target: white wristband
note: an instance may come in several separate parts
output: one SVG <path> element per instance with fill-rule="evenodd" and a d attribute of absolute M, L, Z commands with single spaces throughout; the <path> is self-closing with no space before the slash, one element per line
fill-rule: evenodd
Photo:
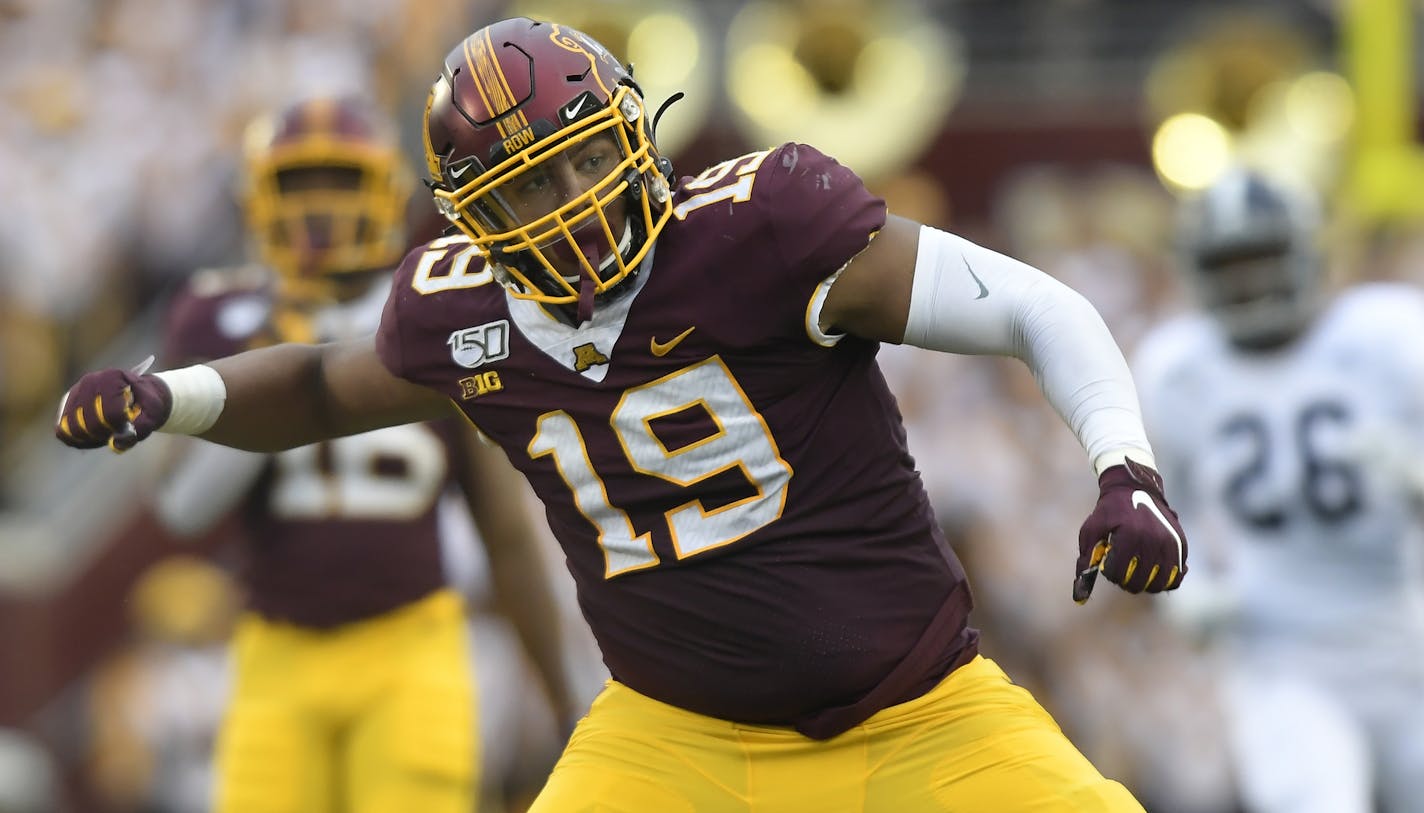
<path fill-rule="evenodd" d="M 155 373 L 169 388 L 172 398 L 171 412 L 167 420 L 157 431 L 173 434 L 198 435 L 210 429 L 218 419 L 224 407 L 227 394 L 225 384 L 219 372 L 203 363 L 183 368 Z"/>

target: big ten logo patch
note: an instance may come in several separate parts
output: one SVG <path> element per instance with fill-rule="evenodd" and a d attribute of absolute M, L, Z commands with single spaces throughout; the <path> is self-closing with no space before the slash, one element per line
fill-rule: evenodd
<path fill-rule="evenodd" d="M 502 382 L 497 371 L 492 370 L 459 379 L 458 383 L 461 391 L 461 400 L 469 400 L 493 392 L 503 390 Z"/>
<path fill-rule="evenodd" d="M 474 368 L 483 364 L 508 358 L 509 352 L 509 324 L 507 320 L 496 321 L 452 332 L 447 340 L 453 361 L 462 367 Z"/>

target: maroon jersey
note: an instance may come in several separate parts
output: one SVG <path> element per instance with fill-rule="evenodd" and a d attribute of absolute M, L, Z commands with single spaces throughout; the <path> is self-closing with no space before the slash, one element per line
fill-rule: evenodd
<path fill-rule="evenodd" d="M 462 237 L 440 239 L 409 255 L 399 272 L 377 338 L 377 350 L 394 374 L 447 393 L 510 456 L 539 494 L 578 586 L 579 601 L 613 676 L 645 695 L 707 715 L 744 722 L 794 725 L 809 736 L 832 737 L 886 706 L 916 697 L 975 654 L 978 634 L 966 625 L 971 599 L 961 567 L 939 532 L 907 447 L 899 412 L 875 361 L 876 342 L 822 335 L 811 317 L 831 278 L 884 225 L 885 208 L 850 171 L 808 146 L 792 144 L 728 161 L 677 185 L 674 214 L 629 292 L 597 307 L 592 320 L 576 330 L 547 316 L 538 305 L 507 296 Z"/>
<path fill-rule="evenodd" d="M 436 504 L 462 462 L 450 426 L 413 424 L 342 438 L 273 455 L 241 509 L 247 543 L 243 567 L 251 608 L 266 617 L 310 627 L 326 628 L 374 616 L 424 596 L 444 583 L 436 523 Z M 165 355 L 170 363 L 189 363 L 227 355 L 274 341 L 281 332 L 273 321 L 296 316 L 276 314 L 266 274 L 258 271 L 202 272 L 173 301 L 166 327 Z"/>

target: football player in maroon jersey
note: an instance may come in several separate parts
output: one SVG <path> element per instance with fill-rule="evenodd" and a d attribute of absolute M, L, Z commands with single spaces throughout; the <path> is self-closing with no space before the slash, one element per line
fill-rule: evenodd
<path fill-rule="evenodd" d="M 203 531 L 236 508 L 245 532 L 243 573 L 250 607 L 235 636 L 235 687 L 218 740 L 215 811 L 249 813 L 416 810 L 467 813 L 474 808 L 479 764 L 474 690 L 463 602 L 445 582 L 437 524 L 438 501 L 451 489 L 464 490 L 485 544 L 495 585 L 540 597 L 534 601 L 504 601 L 557 702 L 566 704 L 561 643 L 522 490 L 503 456 L 457 417 L 389 427 L 266 455 L 194 441 L 178 450 L 156 498 L 156 513 L 169 529 L 184 535 Z M 243 204 L 259 265 L 198 272 L 170 304 L 164 358 L 185 365 L 285 341 L 340 341 L 373 333 L 402 252 L 410 173 L 391 127 L 369 104 L 350 98 L 306 98 L 252 124 L 247 135 Z"/>
<path fill-rule="evenodd" d="M 511 18 L 474 32 L 449 54 L 426 103 L 425 142 L 431 191 L 455 229 L 404 259 L 376 337 L 314 346 L 282 345 L 154 375 L 114 369 L 87 374 L 67 394 L 56 431 L 70 446 L 126 448 L 157 429 L 268 451 L 448 413 L 451 402 L 503 448 L 540 497 L 577 584 L 580 603 L 614 678 L 576 728 L 534 811 L 1141 810 L 1128 791 L 1093 768 L 1031 697 L 979 651 L 966 576 L 936 527 L 875 354 L 880 341 L 1023 359 L 1087 452 L 1101 495 L 1081 529 L 1072 598 L 1086 601 L 1097 574 L 1133 593 L 1174 589 L 1186 573 L 1186 541 L 1163 496 L 1125 360 L 1089 302 L 1039 271 L 955 236 L 890 214 L 851 171 L 809 146 L 792 143 L 734 158 L 681 178 L 654 145 L 652 116 L 629 72 L 600 44 L 567 26 Z"/>

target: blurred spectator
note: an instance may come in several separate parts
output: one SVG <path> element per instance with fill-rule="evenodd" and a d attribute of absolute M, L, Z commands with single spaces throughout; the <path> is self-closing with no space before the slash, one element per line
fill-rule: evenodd
<path fill-rule="evenodd" d="M 212 779 L 211 750 L 225 706 L 229 683 L 227 644 L 241 599 L 235 582 L 220 568 L 192 555 L 172 555 L 149 568 L 131 590 L 129 606 L 133 637 L 127 646 L 108 658 L 91 679 L 88 698 L 92 727 L 86 769 L 92 789 L 103 802 L 119 813 L 191 813 L 208 809 Z"/>
<path fill-rule="evenodd" d="M 443 54 L 468 21 L 487 14 L 491 3 L 399 0 L 243 0 L 113 0 L 95 6 L 82 0 L 11 0 L 0 33 L 0 196 L 8 205 L 0 223 L 0 296 L 31 321 L 51 321 L 74 340 L 61 348 L 67 363 L 94 356 L 153 295 L 197 267 L 234 259 L 242 253 L 240 224 L 230 193 L 242 125 L 258 113 L 312 93 L 369 92 L 391 104 L 428 85 L 432 54 Z"/>
<path fill-rule="evenodd" d="M 20 731 L 0 727 L 0 813 L 53 813 L 59 805 L 59 792 L 54 762 L 49 753 L 31 737 Z"/>

